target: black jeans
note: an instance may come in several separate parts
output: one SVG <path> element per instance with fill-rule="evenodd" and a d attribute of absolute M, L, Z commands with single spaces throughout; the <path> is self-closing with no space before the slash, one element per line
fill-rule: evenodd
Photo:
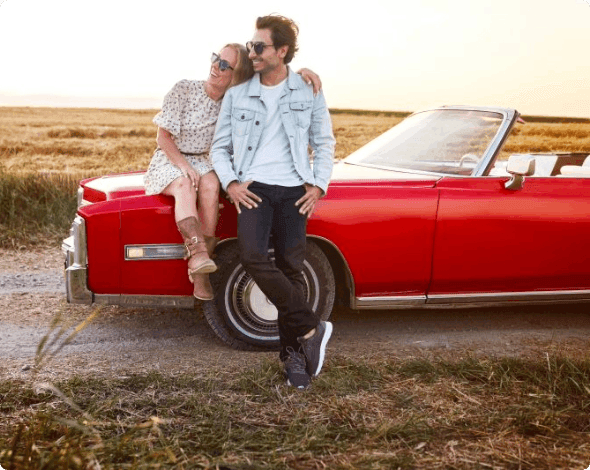
<path fill-rule="evenodd" d="M 299 207 L 295 207 L 295 202 L 305 194 L 304 186 L 285 187 L 254 182 L 247 188 L 262 199 L 257 208 L 249 209 L 242 207 L 241 212 L 238 216 L 238 239 L 243 267 L 252 277 L 262 291 L 278 310 L 278 323 L 281 346 L 280 359 L 284 360 L 286 356 L 286 347 L 292 347 L 296 352 L 299 348 L 297 337 L 305 335 L 319 324 L 319 318 L 309 307 L 305 298 L 304 280 L 302 272 L 305 257 L 307 217 L 299 213 Z M 271 235 L 273 243 L 275 260 L 271 260 L 268 252 Z"/>

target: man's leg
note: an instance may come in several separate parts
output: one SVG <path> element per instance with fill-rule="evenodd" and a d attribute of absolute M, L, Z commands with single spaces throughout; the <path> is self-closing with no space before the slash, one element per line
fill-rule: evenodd
<path fill-rule="evenodd" d="M 238 240 L 241 262 L 245 269 L 254 279 L 266 295 L 263 286 L 271 275 L 274 268 L 268 254 L 269 242 L 272 225 L 273 209 L 271 202 L 272 193 L 269 187 L 255 182 L 250 185 L 248 189 L 258 195 L 261 199 L 257 206 L 251 209 L 243 207 L 238 215 Z"/>
<path fill-rule="evenodd" d="M 279 330 L 281 338 L 281 358 L 285 357 L 287 348 L 290 347 L 297 351 L 300 347 L 297 338 L 306 334 L 317 326 L 319 322 L 319 318 L 309 307 L 306 300 L 306 291 L 304 278 L 302 274 L 305 257 L 307 217 L 299 213 L 299 208 L 294 205 L 305 193 L 304 187 L 280 188 L 280 197 L 275 206 L 272 230 L 275 252 L 275 263 L 277 267 L 291 283 L 292 289 L 289 302 L 283 310 L 279 311 Z"/>
<path fill-rule="evenodd" d="M 304 296 L 305 289 L 303 277 L 301 273 L 304 266 L 307 218 L 299 214 L 299 208 L 295 206 L 295 202 L 301 198 L 305 192 L 305 188 L 283 188 L 281 200 L 276 205 L 273 220 L 273 234 L 275 238 L 275 248 L 276 264 L 291 282 L 295 293 L 290 304 L 285 312 L 280 312 L 279 321 L 279 328 L 281 335 L 282 356 L 288 353 L 292 349 L 305 355 L 306 371 L 311 378 L 318 375 L 322 368 L 325 357 L 326 346 L 332 334 L 332 323 L 325 321 L 321 321 L 318 317 L 309 307 Z"/>
<path fill-rule="evenodd" d="M 314 328 L 317 323 L 307 306 L 302 294 L 302 287 L 295 288 L 290 278 L 271 261 L 268 253 L 269 239 L 278 209 L 277 201 L 284 197 L 281 187 L 254 182 L 248 188 L 262 199 L 256 208 L 249 209 L 243 208 L 238 217 L 238 238 L 242 264 L 261 290 L 276 307 L 279 313 L 279 331 L 282 349 L 280 358 L 284 361 L 286 348 L 290 346 L 295 350 L 300 349 L 296 338 L 304 335 Z M 289 257 L 297 261 L 292 266 L 291 271 L 301 270 L 305 253 L 304 246 L 290 247 L 287 251 L 282 245 L 286 237 L 279 232 L 279 246 L 277 250 L 275 239 L 275 253 L 279 252 L 279 258 L 283 259 L 286 251 L 291 253 L 295 252 L 299 255 Z M 301 232 L 301 228 L 283 220 L 288 225 L 282 233 L 294 230 Z M 294 209 L 294 204 L 297 198 L 292 203 Z M 284 337 L 287 332 L 288 338 Z"/>

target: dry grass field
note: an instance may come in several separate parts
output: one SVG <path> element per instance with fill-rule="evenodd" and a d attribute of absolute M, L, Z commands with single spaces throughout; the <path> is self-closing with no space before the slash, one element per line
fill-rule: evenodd
<path fill-rule="evenodd" d="M 0 107 L 0 161 L 2 169 L 11 173 L 45 172 L 66 174 L 79 177 L 145 169 L 155 148 L 156 127 L 151 121 L 157 110 L 70 109 L 62 108 L 18 108 Z M 505 146 L 505 153 L 538 152 L 590 152 L 590 121 L 585 123 L 549 123 L 531 122 L 517 125 Z M 333 113 L 333 129 L 337 141 L 336 158 L 343 158 L 372 139 L 399 122 L 402 118 L 380 113 L 338 113 Z"/>

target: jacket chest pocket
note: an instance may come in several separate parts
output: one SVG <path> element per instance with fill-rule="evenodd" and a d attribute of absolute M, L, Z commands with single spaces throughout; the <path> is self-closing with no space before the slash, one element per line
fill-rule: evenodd
<path fill-rule="evenodd" d="M 253 120 L 255 115 L 254 111 L 243 109 L 235 109 L 232 114 L 232 127 L 235 134 L 239 136 L 243 136 L 248 134 Z"/>
<path fill-rule="evenodd" d="M 312 103 L 305 101 L 299 101 L 290 103 L 291 114 L 294 118 L 296 124 L 300 127 L 304 129 L 308 129 L 310 125 Z"/>

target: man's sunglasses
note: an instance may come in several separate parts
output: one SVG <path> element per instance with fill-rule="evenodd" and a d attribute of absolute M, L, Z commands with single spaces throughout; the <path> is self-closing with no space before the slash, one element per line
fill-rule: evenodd
<path fill-rule="evenodd" d="M 266 44 L 263 42 L 254 42 L 250 41 L 246 43 L 246 47 L 249 54 L 253 48 L 255 54 L 259 55 L 263 53 L 265 47 L 274 47 L 274 45 L 270 44 Z"/>
<path fill-rule="evenodd" d="M 212 53 L 211 59 L 211 63 L 214 64 L 219 61 L 219 70 L 222 72 L 228 69 L 233 70 L 235 69 L 231 66 L 230 66 L 229 62 L 223 59 L 221 59 L 219 55 L 215 53 Z"/>

